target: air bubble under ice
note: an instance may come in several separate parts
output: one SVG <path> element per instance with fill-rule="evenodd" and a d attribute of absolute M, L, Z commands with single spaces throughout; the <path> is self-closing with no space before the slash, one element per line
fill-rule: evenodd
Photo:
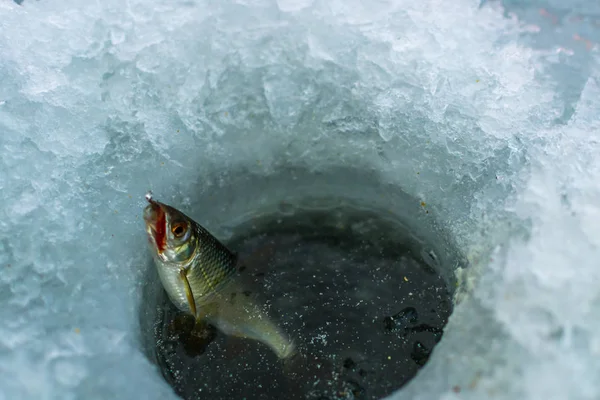
<path fill-rule="evenodd" d="M 453 235 L 472 266 L 454 271 L 460 280 L 455 309 L 441 341 L 418 376 L 392 399 L 592 399 L 600 397 L 600 268 L 600 110 L 599 9 L 594 1 L 578 2 L 569 8 L 556 0 L 533 8 L 514 2 L 455 0 L 376 2 L 311 0 L 197 1 L 56 1 L 0 2 L 0 149 L 0 399 L 176 398 L 140 349 L 138 310 L 146 256 L 141 212 L 148 189 L 168 202 L 186 205 L 193 187 L 220 185 L 230 170 L 241 167 L 254 174 L 270 175 L 283 165 L 302 165 L 319 172 L 340 165 L 378 171 L 383 181 L 397 186 L 426 203 Z"/>

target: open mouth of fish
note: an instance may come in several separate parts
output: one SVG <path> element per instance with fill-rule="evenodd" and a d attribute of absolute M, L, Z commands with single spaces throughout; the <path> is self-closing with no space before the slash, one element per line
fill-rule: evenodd
<path fill-rule="evenodd" d="M 151 238 L 159 253 L 163 252 L 166 246 L 166 214 L 161 204 L 148 197 L 149 205 L 144 210 L 144 218 L 146 225 L 146 229 L 150 238 Z"/>

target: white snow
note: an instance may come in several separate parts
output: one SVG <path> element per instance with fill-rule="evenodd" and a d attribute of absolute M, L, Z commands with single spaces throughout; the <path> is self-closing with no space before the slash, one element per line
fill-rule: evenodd
<path fill-rule="evenodd" d="M 456 272 L 462 282 L 457 294 L 458 304 L 442 340 L 419 375 L 392 399 L 600 399 L 600 117 L 600 39 L 597 3 L 578 1 L 570 12 L 565 3 L 554 1 L 543 9 L 518 7 L 503 9 L 497 1 L 453 0 L 408 1 L 304 0 L 201 1 L 24 1 L 22 5 L 0 1 L 0 330 L 0 399 L 176 398 L 140 348 L 139 305 L 147 258 L 141 212 L 150 189 L 162 200 L 186 205 L 198 184 L 208 189 L 227 180 L 227 172 L 241 166 L 251 173 L 268 175 L 288 164 L 326 172 L 331 166 L 353 166 L 381 172 L 382 181 L 397 185 L 424 202 L 450 230 L 473 266 Z"/>

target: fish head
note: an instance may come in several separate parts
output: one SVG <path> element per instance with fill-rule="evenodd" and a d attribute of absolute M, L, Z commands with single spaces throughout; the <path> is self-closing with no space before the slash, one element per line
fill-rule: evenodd
<path fill-rule="evenodd" d="M 164 263 L 174 264 L 176 266 L 181 266 L 189 263 L 195 253 L 198 241 L 195 231 L 195 225 L 194 221 L 178 210 L 168 205 L 154 200 L 150 196 L 146 196 L 149 203 L 145 208 L 143 214 L 148 238 L 153 256 Z"/>

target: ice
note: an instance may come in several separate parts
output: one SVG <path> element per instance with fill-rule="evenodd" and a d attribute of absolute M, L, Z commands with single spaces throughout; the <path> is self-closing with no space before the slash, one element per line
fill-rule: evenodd
<path fill-rule="evenodd" d="M 594 1 L 525 3 L 469 0 L 372 2 L 322 0 L 152 1 L 55 2 L 0 2 L 0 204 L 0 399 L 176 398 L 140 348 L 139 304 L 147 257 L 141 214 L 148 189 L 164 201 L 186 205 L 194 188 L 221 185 L 238 166 L 253 174 L 269 175 L 284 165 L 301 165 L 321 173 L 336 165 L 379 171 L 382 181 L 397 185 L 424 202 L 450 230 L 472 265 L 455 271 L 461 282 L 456 298 L 458 304 L 442 340 L 419 375 L 392 399 L 596 399 L 600 397 L 600 268 L 600 27 L 598 4 Z M 214 227 L 229 216 L 213 215 Z"/>

